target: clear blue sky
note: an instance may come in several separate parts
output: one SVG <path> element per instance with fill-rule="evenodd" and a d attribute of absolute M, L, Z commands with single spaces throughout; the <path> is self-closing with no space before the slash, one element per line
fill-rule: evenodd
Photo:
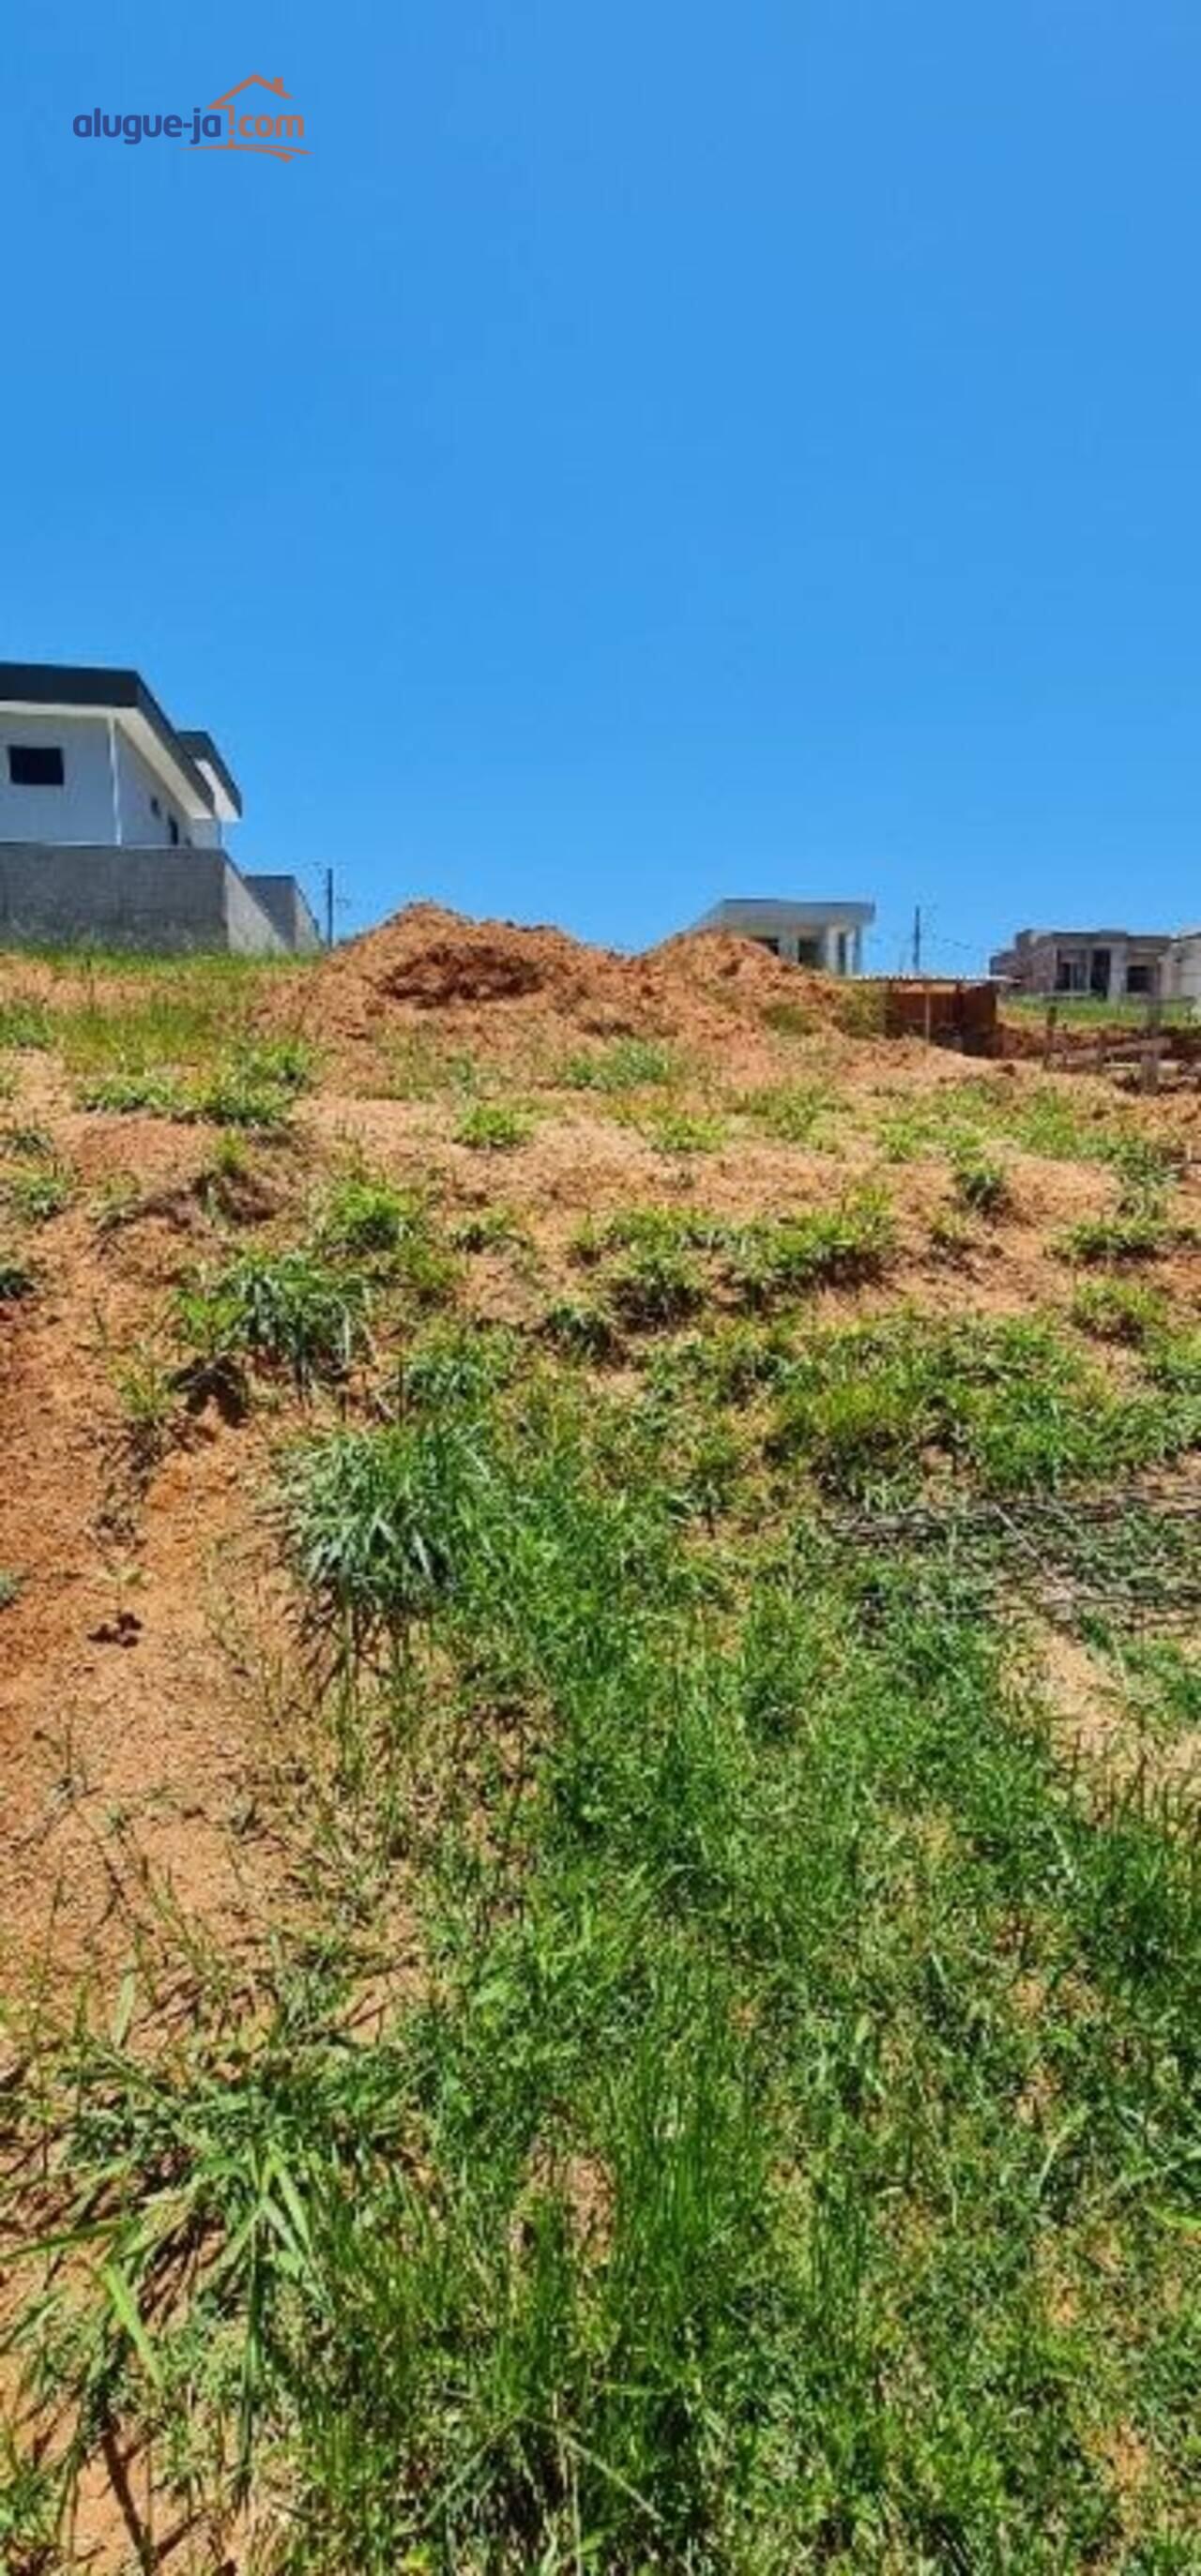
<path fill-rule="evenodd" d="M 934 961 L 966 968 L 1017 922 L 1086 916 L 1163 927 L 1201 917 L 1201 335 L 1198 331 L 1201 15 L 1194 0 L 752 0 L 579 8 L 561 0 L 441 0 L 169 10 L 145 0 L 41 0 L 6 20 L 0 156 L 5 225 L 2 574 L 6 654 L 137 664 L 177 721 L 208 724 L 243 781 L 248 814 L 234 847 L 252 867 L 337 865 L 352 928 L 419 893 L 640 945 L 730 890 L 875 896 L 881 913 L 872 962 L 894 964 L 916 898 L 928 908 Z M 292 163 L 73 138 L 76 111 L 201 106 L 251 70 L 281 76 L 305 116 L 311 157 Z"/>

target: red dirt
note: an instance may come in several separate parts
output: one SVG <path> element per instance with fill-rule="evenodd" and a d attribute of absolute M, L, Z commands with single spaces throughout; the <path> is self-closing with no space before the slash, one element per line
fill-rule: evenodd
<path fill-rule="evenodd" d="M 266 1008 L 273 1020 L 329 1041 L 378 1040 L 437 1013 L 459 1039 L 476 1036 L 507 1051 L 507 1042 L 635 1035 L 699 1046 L 728 1039 L 732 1014 L 757 1029 L 773 1005 L 788 1004 L 815 1027 L 841 1025 L 847 1010 L 847 989 L 831 979 L 783 964 L 755 943 L 710 933 L 675 938 L 635 957 L 587 945 L 552 927 L 472 920 L 431 904 L 415 904 L 332 954 L 301 981 L 270 995 Z"/>

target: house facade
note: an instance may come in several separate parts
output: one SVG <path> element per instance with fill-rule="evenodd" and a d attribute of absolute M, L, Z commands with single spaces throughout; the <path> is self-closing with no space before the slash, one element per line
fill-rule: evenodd
<path fill-rule="evenodd" d="M 875 905 L 869 902 L 836 900 L 803 902 L 766 896 L 722 899 L 690 926 L 694 932 L 718 931 L 756 941 L 786 962 L 817 968 L 832 975 L 849 976 L 861 973 L 863 932 L 875 918 Z"/>
<path fill-rule="evenodd" d="M 1163 973 L 1163 992 L 1167 999 L 1193 1002 L 1195 1015 L 1201 1011 L 1201 927 L 1195 927 L 1175 933 L 1170 942 Z"/>
<path fill-rule="evenodd" d="M 1027 928 L 1018 932 L 1012 944 L 989 957 L 989 972 L 1021 992 L 1049 997 L 1074 995 L 1106 1000 L 1157 996 L 1166 990 L 1165 969 L 1172 941 L 1168 933 L 1136 933 L 1125 929 L 1041 930 Z"/>
<path fill-rule="evenodd" d="M 237 784 L 209 733 L 173 725 L 136 671 L 89 666 L 0 663 L 0 941 L 111 944 L 150 948 L 224 947 L 264 953 L 319 945 L 317 925 L 294 878 L 263 881 L 294 888 L 294 902 L 256 895 L 254 877 L 239 870 L 224 849 L 224 830 L 241 819 L 242 801 Z"/>

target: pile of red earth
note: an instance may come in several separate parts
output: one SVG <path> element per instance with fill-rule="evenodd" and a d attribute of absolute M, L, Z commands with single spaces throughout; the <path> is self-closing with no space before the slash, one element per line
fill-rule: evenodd
<path fill-rule="evenodd" d="M 832 979 L 787 965 L 753 942 L 715 933 L 678 936 L 640 955 L 626 956 L 579 942 L 557 928 L 474 920 L 430 904 L 415 904 L 333 953 L 306 976 L 271 996 L 272 1014 L 324 1043 L 379 1039 L 437 1016 L 458 1038 L 527 1042 L 531 1036 L 639 1036 L 719 1043 L 730 1034 L 732 1019 L 762 1025 L 781 1004 L 816 1026 L 838 1025 L 846 1007 L 846 990 Z"/>

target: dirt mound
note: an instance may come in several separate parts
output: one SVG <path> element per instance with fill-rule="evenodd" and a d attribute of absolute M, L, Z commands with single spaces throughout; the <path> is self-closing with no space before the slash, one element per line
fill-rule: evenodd
<path fill-rule="evenodd" d="M 755 943 L 716 933 L 681 935 L 633 957 L 581 942 L 555 927 L 475 920 L 431 904 L 415 904 L 330 955 L 299 985 L 272 997 L 268 1006 L 325 1043 L 378 1039 L 435 1013 L 452 1026 L 456 1039 L 505 1053 L 511 1044 L 623 1035 L 668 1038 L 699 1047 L 729 1043 L 732 1020 L 758 1032 L 773 1007 L 785 1004 L 816 1026 L 840 1024 L 846 994 L 833 980 L 785 965 Z"/>

